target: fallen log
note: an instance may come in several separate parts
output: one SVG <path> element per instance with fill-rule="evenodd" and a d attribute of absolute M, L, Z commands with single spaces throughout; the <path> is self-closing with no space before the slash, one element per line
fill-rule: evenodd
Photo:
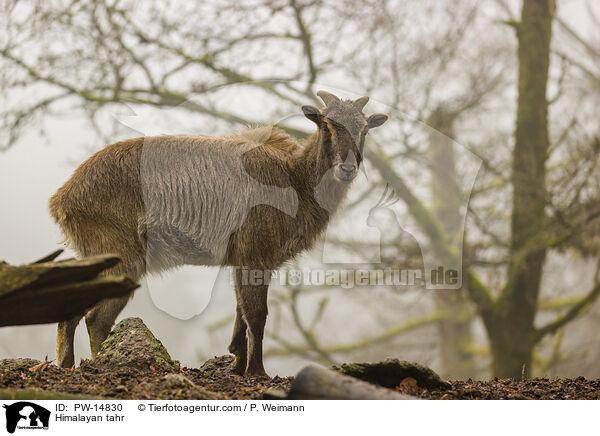
<path fill-rule="evenodd" d="M 296 376 L 293 382 L 289 393 L 286 399 L 301 400 L 311 400 L 315 399 L 322 400 L 336 399 L 349 400 L 409 400 L 417 398 L 399 393 L 393 390 L 377 386 L 337 372 L 313 365 L 310 365 L 301 370 Z"/>
<path fill-rule="evenodd" d="M 442 380 L 440 376 L 431 369 L 418 363 L 410 362 L 393 358 L 389 358 L 379 362 L 369 363 L 356 363 L 344 364 L 339 367 L 333 367 L 333 369 L 341 373 L 373 384 L 392 389 L 396 388 L 405 378 L 411 378 L 415 380 L 419 388 L 428 390 L 445 389 L 449 388 L 450 384 L 446 381 Z"/>
<path fill-rule="evenodd" d="M 13 266 L 0 260 L 0 327 L 52 323 L 63 321 L 83 313 L 99 301 L 108 298 L 115 298 L 125 296 L 139 286 L 126 276 L 98 276 L 101 272 L 117 264 L 121 260 L 113 255 L 102 255 L 79 260 L 71 259 L 60 261 L 53 261 L 61 252 L 57 251 L 31 264 L 19 266 Z"/>

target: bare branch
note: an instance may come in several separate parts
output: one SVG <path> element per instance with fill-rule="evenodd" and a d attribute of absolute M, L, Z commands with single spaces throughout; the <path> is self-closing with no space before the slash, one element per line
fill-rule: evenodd
<path fill-rule="evenodd" d="M 538 342 L 545 336 L 549 334 L 553 334 L 565 326 L 579 316 L 584 311 L 590 307 L 592 303 L 594 303 L 600 295 L 600 281 L 598 276 L 600 271 L 600 260 L 598 261 L 595 283 L 593 287 L 586 296 L 582 298 L 579 302 L 575 304 L 563 315 L 558 317 L 552 322 L 540 328 L 536 329 L 535 336 L 536 343 Z"/>

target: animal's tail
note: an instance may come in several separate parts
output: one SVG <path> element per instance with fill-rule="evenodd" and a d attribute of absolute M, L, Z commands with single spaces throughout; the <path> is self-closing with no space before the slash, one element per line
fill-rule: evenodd
<path fill-rule="evenodd" d="M 70 232 L 69 217 L 65 204 L 66 200 L 66 196 L 61 187 L 50 199 L 48 203 L 49 212 L 54 221 L 59 225 L 64 236 L 64 239 L 57 244 L 63 244 L 69 246 L 71 242 Z"/>

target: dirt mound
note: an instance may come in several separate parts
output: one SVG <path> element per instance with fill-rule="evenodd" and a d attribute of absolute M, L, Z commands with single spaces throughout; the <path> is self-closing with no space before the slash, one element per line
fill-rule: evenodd
<path fill-rule="evenodd" d="M 560 399 L 564 400 L 575 399 L 600 399 L 600 380 L 588 380 L 583 377 L 579 377 L 575 379 L 559 379 L 551 380 L 543 378 L 537 378 L 521 381 L 510 379 L 496 379 L 488 381 L 451 381 L 451 387 L 445 390 L 421 391 L 418 395 L 423 398 L 434 399 L 475 399 L 486 400 L 509 399 Z"/>
<path fill-rule="evenodd" d="M 158 368 L 144 372 L 125 366 L 104 371 L 100 371 L 88 361 L 84 361 L 79 369 L 65 369 L 32 359 L 10 359 L 0 360 L 0 397 L 9 395 L 2 389 L 31 389 L 89 396 L 120 399 L 255 399 L 262 397 L 264 391 L 270 388 L 288 391 L 292 378 L 244 378 L 231 373 L 233 356 L 222 356 L 209 360 L 207 370 L 192 368 L 184 368 L 174 372 Z"/>
<path fill-rule="evenodd" d="M 96 370 L 104 372 L 126 367 L 130 369 L 145 372 L 151 371 L 166 372 L 178 372 L 180 368 L 179 362 L 173 360 L 163 345 L 146 326 L 140 318 L 127 318 L 117 324 L 103 343 L 101 349 L 96 358 L 83 364 L 83 370 L 88 371 Z"/>
<path fill-rule="evenodd" d="M 139 318 L 130 318 L 122 321 L 114 328 L 96 359 L 83 361 L 77 369 L 63 369 L 52 364 L 31 359 L 0 359 L 0 399 L 30 398 L 59 399 L 68 394 L 88 397 L 130 399 L 240 399 L 285 398 L 289 393 L 294 377 L 242 377 L 233 373 L 233 356 L 221 356 L 208 360 L 199 368 L 180 368 L 180 363 L 172 359 L 162 344 L 150 331 Z M 296 384 L 297 398 L 315 398 L 331 392 L 317 385 L 325 380 L 331 380 L 334 397 L 349 392 L 345 385 L 353 377 L 372 384 L 358 391 L 380 392 L 379 397 L 401 397 L 397 395 L 388 395 L 388 389 L 419 398 L 430 399 L 600 399 L 600 380 L 589 381 L 584 378 L 551 380 L 537 379 L 522 381 L 496 379 L 489 381 L 443 381 L 430 368 L 396 359 L 388 359 L 381 362 L 343 365 L 336 370 L 347 376 L 341 387 L 331 376 L 336 373 L 320 368 L 305 373 L 304 384 L 300 373 Z M 373 389 L 373 385 L 383 386 L 387 390 Z M 355 397 L 365 397 L 354 389 Z M 316 396 L 314 386 L 319 388 Z"/>
<path fill-rule="evenodd" d="M 0 399 L 3 394 L 2 389 L 32 389 L 100 397 L 126 399 L 260 399 L 265 391 L 272 389 L 288 393 L 293 377 L 255 378 L 244 378 L 231 373 L 233 356 L 221 356 L 211 359 L 200 368 L 182 368 L 178 373 L 158 370 L 144 373 L 125 367 L 105 372 L 86 370 L 86 365 L 76 369 L 64 369 L 32 359 L 10 359 L 0 360 Z M 522 381 L 496 379 L 488 381 L 449 381 L 450 386 L 446 389 L 424 389 L 419 387 L 415 395 L 420 398 L 429 399 L 600 399 L 600 380 L 590 380 L 581 377 L 574 379 L 549 380 L 540 378 Z M 393 389 L 402 391 L 401 386 Z"/>
<path fill-rule="evenodd" d="M 0 397 L 11 398 L 21 394 L 14 389 L 35 389 L 59 393 L 78 394 L 97 397 L 137 399 L 240 399 L 261 398 L 265 390 L 272 388 L 288 391 L 290 380 L 277 377 L 243 378 L 232 373 L 233 356 L 216 357 L 208 361 L 199 369 L 181 368 L 178 361 L 173 360 L 163 345 L 152 333 L 139 318 L 128 318 L 118 323 L 104 342 L 101 351 L 95 359 L 82 361 L 78 369 L 63 369 L 51 364 L 30 359 L 6 359 L 0 362 Z M 14 390 L 11 392 L 2 392 L 2 388 Z"/>
<path fill-rule="evenodd" d="M 233 363 L 234 357 L 230 355 L 215 357 L 209 360 L 198 369 L 188 368 L 184 368 L 182 371 L 188 378 L 198 385 L 210 391 L 222 393 L 233 399 L 257 399 L 262 398 L 263 393 L 269 389 L 275 389 L 287 392 L 290 388 L 293 377 L 282 377 L 276 376 L 272 378 L 266 377 L 250 377 L 246 378 L 232 373 Z"/>

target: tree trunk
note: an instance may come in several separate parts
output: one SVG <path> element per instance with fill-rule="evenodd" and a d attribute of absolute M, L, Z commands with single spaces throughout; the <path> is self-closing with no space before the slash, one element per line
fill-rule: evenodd
<path fill-rule="evenodd" d="M 548 106 L 546 94 L 550 56 L 551 29 L 555 6 L 554 0 L 524 0 L 521 22 L 517 24 L 519 72 L 517 113 L 512 177 L 513 195 L 510 256 L 507 284 L 495 306 L 494 322 L 488 323 L 488 330 L 494 361 L 493 365 L 494 375 L 501 377 L 520 377 L 524 364 L 526 376 L 530 369 L 533 349 L 534 318 L 536 314 L 543 266 L 546 254 L 545 242 L 542 230 L 544 225 L 546 197 L 545 178 L 545 166 L 549 144 L 548 129 Z"/>
<path fill-rule="evenodd" d="M 428 123 L 433 129 L 429 135 L 429 157 L 432 165 L 431 170 L 432 181 L 431 186 L 433 205 L 433 211 L 453 244 L 457 238 L 462 237 L 461 228 L 462 222 L 459 210 L 461 203 L 461 194 L 458 189 L 459 185 L 455 162 L 455 152 L 453 143 L 455 114 L 440 106 L 432 113 Z M 437 324 L 440 346 L 442 374 L 446 377 L 461 379 L 465 379 L 473 376 L 475 364 L 472 353 L 469 352 L 469 347 L 472 342 L 471 320 L 469 316 L 470 304 L 463 288 L 455 290 L 434 290 L 434 295 L 436 310 L 443 313 L 451 314 L 453 316 L 440 320 Z"/>
<path fill-rule="evenodd" d="M 295 377 L 288 395 L 287 399 L 300 400 L 323 400 L 327 399 L 346 400 L 413 400 L 418 398 L 402 394 L 394 390 L 385 388 L 372 384 L 363 381 L 353 377 L 341 374 L 335 371 L 313 365 L 309 365 L 300 371 Z"/>
<path fill-rule="evenodd" d="M 113 266 L 121 260 L 113 255 L 96 256 L 80 260 L 53 261 L 53 255 L 29 265 L 13 266 L 0 260 L 0 327 L 52 323 L 66 320 L 83 313 L 102 299 L 123 297 L 130 294 L 138 285 L 126 276 L 98 276 L 101 272 Z"/>
<path fill-rule="evenodd" d="M 506 320 L 499 320 L 499 323 L 486 326 L 489 339 L 492 357 L 492 372 L 494 376 L 501 378 L 526 378 L 530 375 L 533 350 L 535 346 L 535 340 L 532 333 L 519 333 L 509 326 L 510 319 Z"/>

